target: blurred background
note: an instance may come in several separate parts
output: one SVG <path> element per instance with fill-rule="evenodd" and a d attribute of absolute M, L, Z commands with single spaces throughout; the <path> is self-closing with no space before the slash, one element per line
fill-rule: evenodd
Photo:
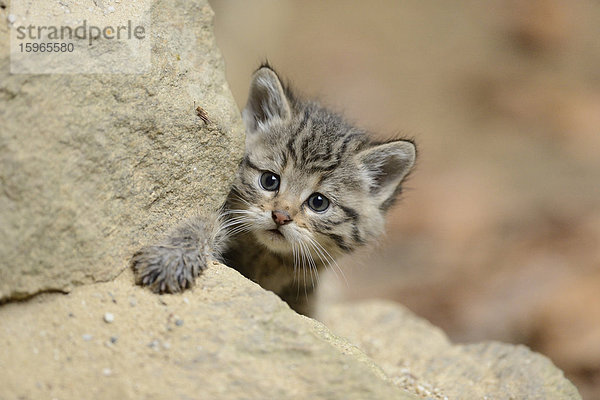
<path fill-rule="evenodd" d="M 525 344 L 549 356 L 579 388 L 585 399 L 600 399 L 600 1 L 589 0 L 396 1 L 213 1 L 217 40 L 225 58 L 229 83 L 240 109 L 244 105 L 252 72 L 266 58 L 305 95 L 316 98 L 382 139 L 398 133 L 415 138 L 420 150 L 417 170 L 411 175 L 403 199 L 390 215 L 387 237 L 377 246 L 341 262 L 348 283 L 330 276 L 322 288 L 322 302 L 379 297 L 398 301 L 441 328 L 456 342 L 491 340 Z"/>

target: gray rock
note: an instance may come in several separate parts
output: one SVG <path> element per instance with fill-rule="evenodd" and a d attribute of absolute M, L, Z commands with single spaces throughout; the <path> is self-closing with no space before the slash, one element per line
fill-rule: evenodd
<path fill-rule="evenodd" d="M 312 399 L 580 399 L 576 390 L 548 359 L 523 347 L 494 343 L 467 345 L 452 345 L 441 331 L 398 305 L 384 302 L 372 302 L 335 306 L 322 315 L 332 331 L 323 324 L 295 313 L 273 293 L 264 290 L 232 269 L 216 263 L 209 266 L 194 288 L 184 294 L 159 296 L 132 284 L 132 272 L 127 270 L 113 281 L 76 287 L 69 295 L 43 294 L 30 301 L 10 303 L 0 307 L 0 341 L 3 345 L 0 364 L 8 366 L 0 376 L 2 395 L 7 398 L 117 398 L 121 399 L 158 398 L 263 399 L 267 398 Z M 111 325 L 97 316 L 107 300 L 97 294 L 110 292 L 117 301 L 112 307 L 119 316 Z M 131 308 L 126 299 L 138 298 L 138 305 Z M 185 324 L 172 329 L 178 318 L 185 319 Z M 347 335 L 349 340 L 336 335 Z"/>
<path fill-rule="evenodd" d="M 155 1 L 152 5 L 153 64 L 150 73 L 145 75 L 92 74 L 88 75 L 10 75 L 9 70 L 9 24 L 0 22 L 0 301 L 23 298 L 42 291 L 67 291 L 75 285 L 112 279 L 125 268 L 133 251 L 158 236 L 195 210 L 215 210 L 223 200 L 243 149 L 243 130 L 238 110 L 225 82 L 223 60 L 216 46 L 212 30 L 213 14 L 205 0 L 188 1 Z M 211 122 L 206 124 L 195 114 L 197 105 L 205 109 Z M 86 17 L 87 5 L 78 13 L 73 2 L 70 17 Z M 57 2 L 36 2 L 35 7 L 46 7 Z M 103 16 L 109 24 L 116 12 Z"/>
<path fill-rule="evenodd" d="M 128 270 L 112 282 L 79 286 L 68 295 L 43 294 L 30 301 L 10 303 L 0 307 L 0 344 L 0 365 L 7 366 L 0 375 L 1 398 L 124 399 L 160 398 L 165 399 L 389 399 L 408 400 L 417 398 L 395 386 L 371 360 L 344 339 L 334 335 L 320 323 L 297 314 L 276 296 L 244 278 L 234 270 L 218 264 L 210 266 L 200 278 L 197 286 L 183 295 L 155 295 L 146 289 L 132 285 L 132 272 Z M 113 308 L 119 317 L 111 324 L 104 323 L 97 313 L 106 306 L 102 299 L 94 294 L 110 291 L 118 301 Z M 176 315 L 185 320 L 185 324 L 174 329 L 169 329 Z M 137 307 L 130 307 L 126 300 L 132 297 L 139 299 Z M 81 336 L 92 331 L 94 339 L 84 343 Z M 118 337 L 118 345 L 107 345 L 111 337 Z M 69 311 L 75 313 L 79 318 L 68 318 Z"/>
<path fill-rule="evenodd" d="M 525 347 L 492 342 L 466 345 L 453 345 L 443 332 L 398 304 L 380 301 L 362 302 L 362 303 L 331 306 L 321 311 L 320 318 L 333 332 L 347 338 L 381 366 L 391 380 L 411 391 L 437 398 L 463 399 L 581 399 L 576 389 L 546 357 L 531 351 Z"/>

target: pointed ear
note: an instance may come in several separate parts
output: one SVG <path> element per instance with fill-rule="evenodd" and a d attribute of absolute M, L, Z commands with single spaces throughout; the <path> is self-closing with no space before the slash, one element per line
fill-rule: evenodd
<path fill-rule="evenodd" d="M 242 113 L 243 119 L 249 133 L 255 131 L 262 125 L 266 124 L 273 119 L 277 118 L 286 119 L 291 116 L 291 112 L 289 103 L 282 85 L 276 73 L 268 67 L 261 67 L 254 75 L 251 82 L 249 96 L 245 107 Z"/>
<path fill-rule="evenodd" d="M 358 155 L 362 170 L 365 171 L 370 181 L 370 190 L 372 195 L 374 195 L 379 203 L 380 208 L 386 209 L 393 204 L 396 196 L 399 192 L 400 185 L 414 165 L 416 156 L 416 147 L 412 142 L 404 140 L 400 140 L 376 145 L 359 153 Z"/>

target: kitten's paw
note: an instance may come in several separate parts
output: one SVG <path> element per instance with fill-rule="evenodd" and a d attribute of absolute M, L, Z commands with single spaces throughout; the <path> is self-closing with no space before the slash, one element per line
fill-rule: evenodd
<path fill-rule="evenodd" d="M 151 290 L 157 293 L 176 293 L 191 287 L 195 279 L 206 267 L 206 261 L 200 254 L 197 248 L 189 247 L 188 248 L 182 247 L 162 245 L 144 247 L 133 255 L 131 262 L 137 284 L 144 286 L 148 286 Z"/>

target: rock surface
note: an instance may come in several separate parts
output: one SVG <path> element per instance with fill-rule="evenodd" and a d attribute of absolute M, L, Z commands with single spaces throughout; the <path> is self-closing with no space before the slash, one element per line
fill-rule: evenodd
<path fill-rule="evenodd" d="M 12 303 L 0 307 L 0 368 L 0 399 L 27 399 L 58 398 L 63 400 L 88 398 L 107 399 L 407 399 L 417 398 L 394 386 L 374 363 L 346 341 L 332 334 L 320 323 L 295 313 L 273 293 L 265 291 L 230 268 L 217 264 L 209 267 L 194 289 L 183 294 L 158 296 L 132 284 L 132 275 L 128 270 L 114 281 L 77 287 L 69 294 L 43 294 L 29 301 Z M 112 323 L 105 322 L 106 313 L 113 314 Z"/>
<path fill-rule="evenodd" d="M 95 74 L 83 75 L 13 75 L 9 73 L 9 32 L 11 27 L 6 17 L 11 4 L 1 1 L 0 18 L 0 301 L 27 297 L 41 291 L 65 291 L 78 284 L 112 279 L 127 266 L 127 260 L 136 248 L 162 233 L 183 217 L 200 209 L 216 209 L 223 199 L 243 148 L 243 132 L 238 110 L 225 82 L 223 60 L 216 46 L 212 30 L 212 12 L 206 1 L 155 1 L 152 5 L 152 68 L 148 75 Z M 86 18 L 89 7 L 72 2 L 36 1 L 35 8 L 71 7 L 71 13 L 60 10 L 66 18 Z M 211 122 L 206 125 L 196 114 L 196 106 L 205 108 Z M 107 24 L 119 13 L 119 4 L 114 4 L 115 13 L 105 16 Z"/>
<path fill-rule="evenodd" d="M 197 287 L 183 294 L 159 296 L 133 284 L 129 269 L 113 281 L 76 287 L 70 294 L 43 294 L 26 302 L 13 302 L 0 307 L 0 343 L 3 350 L 0 354 L 0 398 L 121 399 L 157 398 L 263 399 L 268 398 L 303 399 L 485 399 L 580 399 L 576 390 L 549 360 L 522 347 L 495 343 L 452 346 L 442 332 L 398 305 L 382 302 L 373 302 L 335 306 L 323 312 L 323 319 L 333 332 L 320 323 L 295 313 L 273 293 L 264 290 L 228 267 L 213 263 L 199 280 Z"/>
<path fill-rule="evenodd" d="M 453 346 L 441 330 L 422 320 L 400 305 L 390 302 L 374 301 L 361 303 L 332 306 L 322 311 L 321 319 L 334 333 L 345 337 L 378 363 L 392 380 L 402 386 L 416 388 L 417 392 L 438 398 L 459 399 L 467 398 L 482 399 L 580 399 L 577 390 L 547 358 L 531 351 L 525 347 L 492 342 Z"/>

